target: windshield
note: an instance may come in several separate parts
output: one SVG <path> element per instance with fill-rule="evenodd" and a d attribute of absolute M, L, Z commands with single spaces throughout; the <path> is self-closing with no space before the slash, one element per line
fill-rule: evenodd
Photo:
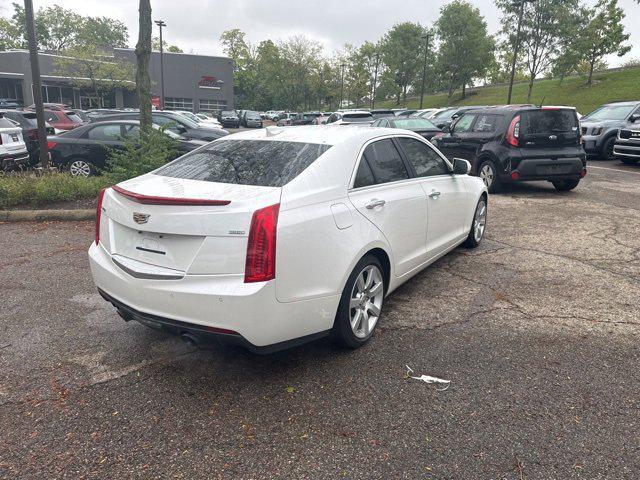
<path fill-rule="evenodd" d="M 221 114 L 223 116 L 231 116 L 233 117 L 237 116 L 235 112 L 229 111 L 222 111 Z"/>
<path fill-rule="evenodd" d="M 280 187 L 290 182 L 331 147 L 326 145 L 296 142 L 257 140 L 225 140 L 214 141 L 204 148 L 187 154 L 157 170 L 155 174 L 171 177 L 232 184 Z"/>
<path fill-rule="evenodd" d="M 370 122 L 374 119 L 370 113 L 362 113 L 360 114 L 344 114 L 343 117 L 343 121 L 353 123 L 359 123 Z"/>
<path fill-rule="evenodd" d="M 636 105 L 621 105 L 617 106 L 604 106 L 599 108 L 585 116 L 583 119 L 587 120 L 623 120 L 627 118 L 636 107 Z"/>
<path fill-rule="evenodd" d="M 424 130 L 428 129 L 439 130 L 433 123 L 426 119 L 420 118 L 407 118 L 393 121 L 393 122 L 397 128 L 407 129 L 412 130 Z"/>
<path fill-rule="evenodd" d="M 434 115 L 433 118 L 451 118 L 452 115 L 457 112 L 457 109 L 453 108 L 455 109 L 447 109 L 440 112 Z"/>

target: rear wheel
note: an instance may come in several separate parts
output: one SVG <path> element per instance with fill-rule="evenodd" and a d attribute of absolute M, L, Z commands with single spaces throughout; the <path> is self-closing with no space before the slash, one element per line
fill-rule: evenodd
<path fill-rule="evenodd" d="M 471 229 L 468 236 L 463 245 L 468 248 L 476 248 L 480 243 L 483 237 L 486 225 L 487 211 L 487 204 L 486 200 L 483 196 L 479 201 L 476 208 Z"/>
<path fill-rule="evenodd" d="M 620 161 L 624 164 L 631 165 L 637 164 L 640 160 L 640 159 L 631 158 L 625 157 L 619 157 Z"/>
<path fill-rule="evenodd" d="M 580 181 L 581 180 L 577 179 L 575 180 L 560 180 L 554 181 L 552 182 L 555 188 L 559 191 L 568 191 L 572 190 L 577 187 Z"/>
<path fill-rule="evenodd" d="M 602 158 L 605 160 L 614 160 L 615 158 L 614 152 L 615 140 L 616 142 L 616 137 L 611 137 L 604 143 L 601 154 L 602 154 Z"/>
<path fill-rule="evenodd" d="M 335 320 L 333 333 L 336 341 L 343 346 L 350 348 L 357 348 L 365 344 L 371 338 L 373 331 L 377 325 L 382 308 L 386 289 L 385 278 L 382 265 L 375 256 L 367 255 L 360 260 L 349 277 L 342 294 Z"/>
<path fill-rule="evenodd" d="M 95 170 L 92 165 L 84 160 L 80 159 L 73 159 L 69 164 L 69 171 L 72 176 L 88 177 L 95 174 Z"/>
<path fill-rule="evenodd" d="M 499 191 L 501 187 L 501 183 L 495 165 L 492 161 L 488 160 L 483 160 L 480 164 L 478 171 L 478 175 L 483 181 L 489 192 L 492 193 Z"/>

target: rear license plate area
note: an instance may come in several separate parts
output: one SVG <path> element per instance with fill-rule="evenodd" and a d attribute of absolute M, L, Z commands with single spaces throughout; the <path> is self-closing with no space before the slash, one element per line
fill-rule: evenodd
<path fill-rule="evenodd" d="M 152 253 L 160 255 L 166 255 L 167 252 L 165 247 L 163 245 L 163 235 L 149 232 L 138 231 L 138 239 L 136 247 L 136 250 L 146 252 Z"/>
<path fill-rule="evenodd" d="M 564 164 L 550 164 L 546 165 L 538 165 L 536 168 L 536 173 L 540 175 L 552 175 L 565 174 L 570 173 L 571 166 Z"/>

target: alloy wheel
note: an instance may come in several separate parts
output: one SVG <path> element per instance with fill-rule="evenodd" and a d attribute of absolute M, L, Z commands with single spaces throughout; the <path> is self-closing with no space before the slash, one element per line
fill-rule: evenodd
<path fill-rule="evenodd" d="M 489 188 L 492 184 L 494 180 L 494 173 L 493 169 L 491 165 L 487 163 L 482 165 L 480 172 L 480 177 L 483 181 L 486 187 Z"/>
<path fill-rule="evenodd" d="M 350 307 L 350 320 L 351 328 L 355 336 L 360 339 L 365 338 L 370 335 L 378 320 L 382 306 L 384 294 L 384 283 L 382 274 L 379 268 L 374 265 L 367 265 L 360 273 L 357 277 L 351 292 L 349 307 Z"/>
<path fill-rule="evenodd" d="M 486 216 L 487 212 L 486 203 L 483 199 L 478 204 L 475 214 L 473 226 L 473 233 L 475 241 L 478 242 L 482 239 L 485 230 L 486 222 Z"/>
<path fill-rule="evenodd" d="M 72 176 L 82 176 L 87 177 L 91 175 L 91 166 L 87 162 L 80 160 L 74 160 L 70 165 L 69 170 Z"/>

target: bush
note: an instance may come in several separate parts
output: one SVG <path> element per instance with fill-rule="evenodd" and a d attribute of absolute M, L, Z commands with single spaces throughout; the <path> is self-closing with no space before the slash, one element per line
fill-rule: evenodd
<path fill-rule="evenodd" d="M 12 174 L 6 175 L 0 174 L 0 208 L 7 208 L 19 205 L 39 206 L 54 202 L 67 201 L 97 197 L 99 190 L 111 184 L 110 179 L 106 177 L 74 177 L 66 173 L 48 173 L 42 175 L 30 174 Z"/>
<path fill-rule="evenodd" d="M 170 160 L 176 158 L 178 142 L 161 130 L 151 129 L 147 132 L 142 132 L 139 139 L 125 139 L 123 150 L 111 150 L 109 157 L 109 171 L 104 173 L 105 177 L 109 178 L 113 184 L 121 181 L 147 173 L 160 167 Z"/>

